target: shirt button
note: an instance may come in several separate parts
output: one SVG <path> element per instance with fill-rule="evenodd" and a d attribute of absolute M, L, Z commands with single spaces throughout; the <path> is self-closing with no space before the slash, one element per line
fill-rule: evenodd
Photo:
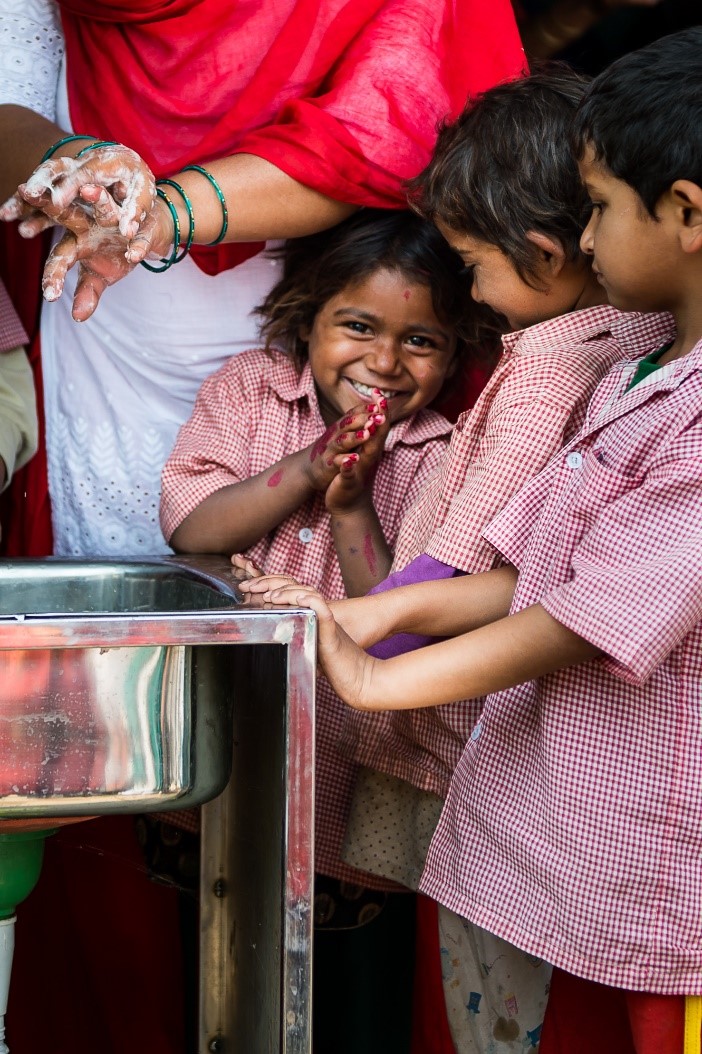
<path fill-rule="evenodd" d="M 474 727 L 469 738 L 473 741 L 477 741 L 480 737 L 482 732 L 482 727 L 481 723 L 477 723 Z"/>
<path fill-rule="evenodd" d="M 303 544 L 307 544 L 312 541 L 314 535 L 312 529 L 305 527 L 300 530 L 298 535 L 299 539 Z"/>
<path fill-rule="evenodd" d="M 567 465 L 572 469 L 579 469 L 582 467 L 583 459 L 581 453 L 577 452 L 572 452 L 567 455 L 566 460 Z"/>

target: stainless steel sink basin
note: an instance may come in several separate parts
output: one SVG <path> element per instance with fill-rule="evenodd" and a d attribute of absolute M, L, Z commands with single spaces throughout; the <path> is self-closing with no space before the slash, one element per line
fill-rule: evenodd
<path fill-rule="evenodd" d="M 225 787 L 231 769 L 232 649 L 221 645 L 237 639 L 237 632 L 223 612 L 235 610 L 239 603 L 235 580 L 223 557 L 157 558 L 147 561 L 0 561 L 0 817 L 83 815 L 191 806 L 213 798 Z"/>

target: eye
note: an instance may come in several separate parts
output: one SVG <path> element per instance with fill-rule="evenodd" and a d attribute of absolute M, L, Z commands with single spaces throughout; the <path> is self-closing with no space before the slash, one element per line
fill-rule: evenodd
<path fill-rule="evenodd" d="M 418 350 L 433 351 L 437 350 L 438 345 L 433 339 L 424 335 L 416 334 L 406 337 L 406 343 L 410 345 L 416 352 Z"/>
<path fill-rule="evenodd" d="M 355 320 L 348 320 L 341 323 L 343 327 L 349 329 L 353 332 L 358 334 L 365 335 L 371 333 L 371 328 L 368 324 Z"/>
<path fill-rule="evenodd" d="M 472 264 L 466 264 L 460 269 L 459 274 L 460 277 L 468 278 L 472 278 L 473 273 L 476 265 L 471 263 Z"/>
<path fill-rule="evenodd" d="M 604 207 L 604 203 L 600 202 L 592 201 L 590 203 L 590 215 L 595 214 L 601 214 Z"/>

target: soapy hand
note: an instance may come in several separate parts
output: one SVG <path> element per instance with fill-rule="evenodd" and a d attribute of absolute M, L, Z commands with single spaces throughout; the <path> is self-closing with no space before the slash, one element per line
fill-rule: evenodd
<path fill-rule="evenodd" d="M 21 236 L 32 238 L 50 226 L 60 225 L 66 228 L 65 236 L 53 247 L 44 271 L 43 289 L 46 300 L 55 300 L 61 295 L 67 271 L 78 263 L 80 271 L 74 299 L 73 316 L 78 322 L 87 319 L 94 311 L 104 290 L 130 272 L 151 251 L 166 253 L 170 233 L 153 209 L 156 199 L 154 178 L 149 168 L 133 150 L 118 145 L 97 147 L 76 160 L 70 157 L 52 158 L 40 165 L 32 175 L 0 209 L 0 220 L 19 220 Z"/>

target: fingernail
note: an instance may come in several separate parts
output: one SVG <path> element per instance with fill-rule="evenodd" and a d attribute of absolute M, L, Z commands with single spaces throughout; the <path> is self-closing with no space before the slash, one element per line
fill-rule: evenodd
<path fill-rule="evenodd" d="M 377 414 L 373 416 L 373 422 L 378 425 L 382 425 L 385 421 L 385 416 L 381 414 Z"/>
<path fill-rule="evenodd" d="M 50 285 L 45 287 L 43 291 L 43 296 L 46 301 L 51 302 L 57 300 L 59 296 L 59 292 L 56 286 Z"/>
<path fill-rule="evenodd" d="M 343 458 L 342 463 L 343 466 L 348 466 L 356 463 L 359 459 L 359 455 L 352 453 Z"/>
<path fill-rule="evenodd" d="M 337 438 L 337 442 L 345 442 L 349 437 L 348 438 L 348 433 L 344 432 L 339 434 Z"/>
<path fill-rule="evenodd" d="M 372 420 L 367 427 L 368 432 L 371 436 L 375 434 L 377 427 L 376 425 Z"/>
<path fill-rule="evenodd" d="M 379 407 L 382 411 L 383 410 L 387 409 L 388 404 L 388 400 L 384 397 L 379 400 Z"/>
<path fill-rule="evenodd" d="M 344 428 L 349 426 L 352 422 L 353 421 L 353 417 L 345 417 L 340 423 L 340 427 Z"/>
<path fill-rule="evenodd" d="M 365 430 L 360 430 L 355 433 L 356 437 L 360 439 L 365 437 Z"/>

